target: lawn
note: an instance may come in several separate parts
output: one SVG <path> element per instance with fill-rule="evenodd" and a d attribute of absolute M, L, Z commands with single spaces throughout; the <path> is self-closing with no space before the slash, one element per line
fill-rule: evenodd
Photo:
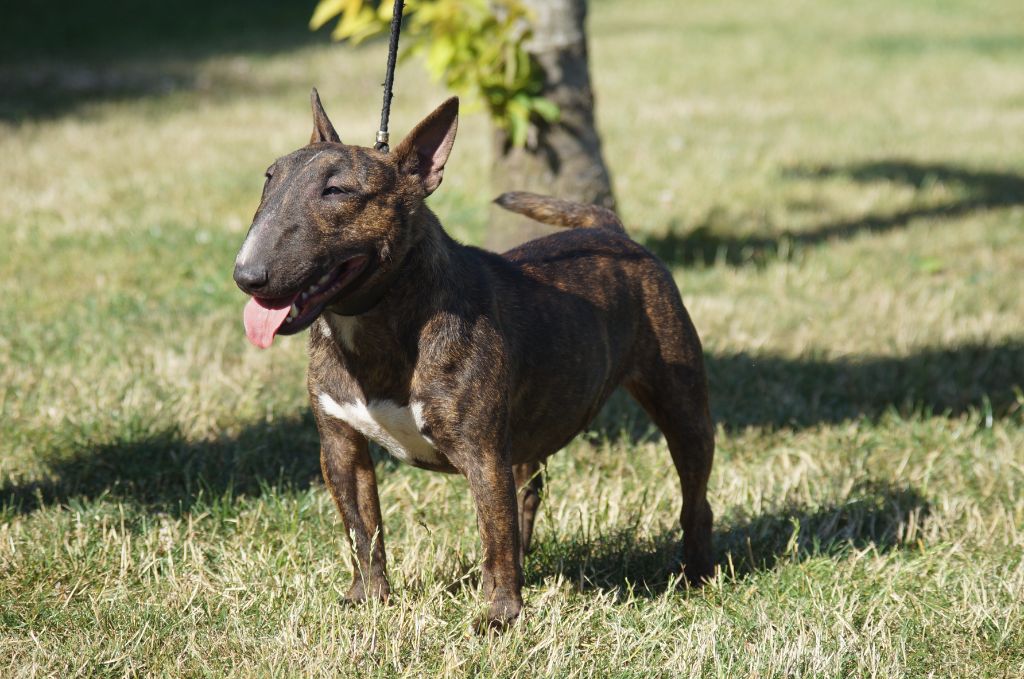
<path fill-rule="evenodd" d="M 232 261 L 257 203 L 265 166 L 309 137 L 308 90 L 315 83 L 343 140 L 369 145 L 376 127 L 385 47 L 379 41 L 354 50 L 304 32 L 309 7 L 257 2 L 197 21 L 208 4 L 190 0 L 162 22 L 111 4 L 113 16 L 24 12 L 8 21 L 0 56 L 0 472 L 0 664 L 6 676 L 814 676 L 1023 676 L 1024 662 L 1024 6 L 1017 0 L 713 3 L 594 1 L 590 23 L 598 118 L 624 219 L 633 235 L 669 263 L 703 339 L 718 430 L 711 489 L 719 578 L 698 592 L 677 579 L 679 489 L 664 442 L 636 406 L 617 396 L 589 430 L 550 461 L 533 553 L 526 559 L 525 615 L 505 635 L 477 637 L 470 626 L 482 607 L 474 510 L 463 479 L 416 470 L 379 455 L 378 469 L 394 597 L 390 605 L 347 608 L 338 603 L 350 579 L 347 538 L 319 475 L 317 435 L 304 397 L 305 339 L 285 338 L 265 353 L 247 345 L 240 321 L 245 299 L 231 281 Z M 430 202 L 451 233 L 464 241 L 483 242 L 489 211 L 487 120 L 465 114 L 443 186 Z M 398 71 L 392 132 L 399 137 L 446 96 L 411 61 Z"/>

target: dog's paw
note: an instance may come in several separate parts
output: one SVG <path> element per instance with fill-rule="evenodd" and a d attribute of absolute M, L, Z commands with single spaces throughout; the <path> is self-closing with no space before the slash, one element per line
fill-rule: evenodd
<path fill-rule="evenodd" d="M 485 634 L 491 632 L 501 633 L 510 627 L 520 615 L 522 608 L 522 600 L 509 597 L 491 602 L 486 613 L 476 620 L 474 627 L 478 634 Z"/>
<path fill-rule="evenodd" d="M 714 565 L 710 558 L 690 557 L 684 562 L 683 572 L 691 587 L 698 588 L 711 581 L 715 575 Z"/>
<path fill-rule="evenodd" d="M 348 591 L 341 601 L 345 605 L 359 605 L 364 603 L 368 600 L 375 600 L 381 603 L 388 603 L 390 596 L 390 586 L 386 580 L 371 581 L 370 583 L 365 583 L 360 577 L 353 582 Z"/>

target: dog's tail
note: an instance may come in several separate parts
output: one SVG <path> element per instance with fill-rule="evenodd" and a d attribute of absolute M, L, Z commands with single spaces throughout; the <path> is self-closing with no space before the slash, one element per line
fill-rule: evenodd
<path fill-rule="evenodd" d="M 505 192 L 493 201 L 503 208 L 523 215 L 542 223 L 557 226 L 573 228 L 598 228 L 626 235 L 624 225 L 614 212 L 601 206 L 584 204 L 527 192 Z"/>

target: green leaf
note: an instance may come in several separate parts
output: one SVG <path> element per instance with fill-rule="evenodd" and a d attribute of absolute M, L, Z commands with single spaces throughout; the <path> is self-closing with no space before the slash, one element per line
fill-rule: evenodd
<path fill-rule="evenodd" d="M 332 38 L 339 40 L 350 38 L 356 43 L 384 29 L 381 23 L 377 20 L 375 12 L 370 8 L 362 6 L 362 0 L 349 0 L 350 6 L 344 13 L 336 28 L 332 33 Z"/>
<path fill-rule="evenodd" d="M 320 0 L 317 5 L 311 18 L 309 24 L 311 30 L 317 30 L 330 20 L 344 11 L 350 0 Z"/>
<path fill-rule="evenodd" d="M 525 146 L 529 129 L 529 108 L 517 99 L 512 99 L 508 104 L 506 108 L 509 135 L 513 146 L 519 148 Z"/>
<path fill-rule="evenodd" d="M 383 0 L 377 8 L 377 16 L 378 20 L 390 24 L 394 9 L 394 0 Z M 410 10 L 407 6 L 403 11 L 407 15 Z"/>
<path fill-rule="evenodd" d="M 531 101 L 532 109 L 545 121 L 553 123 L 558 121 L 560 117 L 560 110 L 558 106 L 550 100 L 542 98 L 536 98 Z"/>
<path fill-rule="evenodd" d="M 435 80 L 440 79 L 450 65 L 456 54 L 456 47 L 452 40 L 446 36 L 439 36 L 430 46 L 426 56 L 426 64 L 428 71 Z"/>

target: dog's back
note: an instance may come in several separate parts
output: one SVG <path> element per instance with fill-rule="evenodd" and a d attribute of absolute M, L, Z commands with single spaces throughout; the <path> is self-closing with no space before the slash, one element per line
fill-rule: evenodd
<path fill-rule="evenodd" d="M 704 382 L 700 343 L 671 274 L 655 256 L 628 236 L 616 214 L 604 208 L 526 193 L 506 193 L 496 201 L 501 206 L 541 222 L 570 228 L 520 245 L 501 256 L 510 264 L 499 277 L 512 288 L 501 294 L 498 313 L 510 342 L 516 345 L 510 354 L 521 358 L 523 375 L 544 375 L 543 383 L 526 379 L 512 398 L 513 436 L 522 435 L 521 447 L 546 449 L 542 456 L 560 448 L 593 418 L 615 387 L 641 382 L 652 365 L 671 365 L 693 373 L 695 381 Z"/>

